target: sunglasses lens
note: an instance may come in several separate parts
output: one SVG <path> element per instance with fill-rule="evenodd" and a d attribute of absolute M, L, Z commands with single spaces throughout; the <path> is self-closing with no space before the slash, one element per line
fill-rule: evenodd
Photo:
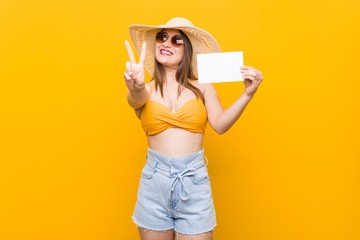
<path fill-rule="evenodd" d="M 178 47 L 184 44 L 184 41 L 180 35 L 175 35 L 174 37 L 173 35 L 172 42 L 173 46 L 177 46 Z"/>
<path fill-rule="evenodd" d="M 182 39 L 181 35 L 176 35 L 172 37 L 171 42 L 174 47 L 179 47 L 184 44 L 184 40 Z M 167 41 L 168 39 L 169 38 L 167 33 L 165 32 L 158 32 L 156 35 L 156 42 L 159 43 L 163 43 Z"/>
<path fill-rule="evenodd" d="M 164 43 L 168 38 L 168 36 L 166 32 L 158 32 L 156 35 L 156 41 L 159 43 Z"/>

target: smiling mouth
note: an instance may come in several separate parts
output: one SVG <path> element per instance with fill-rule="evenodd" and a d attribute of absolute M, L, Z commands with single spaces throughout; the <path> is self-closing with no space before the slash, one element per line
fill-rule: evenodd
<path fill-rule="evenodd" d="M 161 55 L 165 55 L 169 56 L 173 55 L 173 53 L 167 50 L 163 49 L 161 49 L 160 52 Z"/>

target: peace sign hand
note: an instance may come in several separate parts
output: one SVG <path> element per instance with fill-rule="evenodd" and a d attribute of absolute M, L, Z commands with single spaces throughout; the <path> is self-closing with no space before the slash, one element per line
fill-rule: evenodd
<path fill-rule="evenodd" d="M 124 74 L 125 81 L 128 88 L 130 92 L 137 92 L 143 90 L 145 87 L 145 79 L 144 66 L 146 51 L 146 44 L 147 43 L 143 42 L 140 56 L 140 59 L 138 63 L 136 63 L 134 55 L 130 45 L 128 41 L 125 41 L 125 45 L 130 59 L 131 60 L 126 62 L 126 70 Z"/>

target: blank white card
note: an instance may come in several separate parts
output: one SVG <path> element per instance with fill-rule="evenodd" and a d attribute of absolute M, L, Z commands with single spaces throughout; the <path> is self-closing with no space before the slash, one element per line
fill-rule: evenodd
<path fill-rule="evenodd" d="M 197 58 L 198 76 L 199 83 L 208 83 L 225 82 L 244 81 L 243 77 L 240 71 L 240 67 L 244 65 L 243 62 L 243 51 L 238 51 L 236 52 L 210 53 L 204 54 L 197 54 Z"/>

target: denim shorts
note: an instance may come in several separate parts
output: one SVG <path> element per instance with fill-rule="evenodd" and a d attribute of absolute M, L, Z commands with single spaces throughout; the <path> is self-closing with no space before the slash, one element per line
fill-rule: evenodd
<path fill-rule="evenodd" d="M 132 217 L 135 224 L 142 228 L 157 231 L 162 231 L 172 229 L 182 234 L 198 234 L 211 231 L 216 225 L 216 218 L 210 182 L 206 165 L 204 161 L 204 149 L 194 153 L 179 157 L 170 157 L 157 152 L 149 147 L 148 151 L 146 164 L 142 170 L 135 209 Z"/>

